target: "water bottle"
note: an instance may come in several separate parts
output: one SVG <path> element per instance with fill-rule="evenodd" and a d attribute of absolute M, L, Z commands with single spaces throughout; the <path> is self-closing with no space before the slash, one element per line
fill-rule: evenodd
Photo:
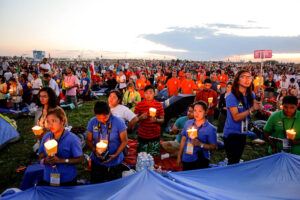
<path fill-rule="evenodd" d="M 154 169 L 154 163 L 155 165 L 153 157 L 151 157 L 150 162 L 150 169 Z"/>
<path fill-rule="evenodd" d="M 161 174 L 162 174 L 162 167 L 160 165 L 157 170 L 158 173 Z"/>
<path fill-rule="evenodd" d="M 228 164 L 228 158 L 225 158 L 224 161 L 224 166 L 227 166 Z"/>

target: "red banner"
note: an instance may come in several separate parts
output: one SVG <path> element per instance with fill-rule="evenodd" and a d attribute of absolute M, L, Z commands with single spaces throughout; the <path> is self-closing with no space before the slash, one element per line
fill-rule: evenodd
<path fill-rule="evenodd" d="M 254 58 L 257 59 L 262 58 L 260 59 L 268 58 L 272 58 L 272 50 L 255 50 L 254 53 Z"/>

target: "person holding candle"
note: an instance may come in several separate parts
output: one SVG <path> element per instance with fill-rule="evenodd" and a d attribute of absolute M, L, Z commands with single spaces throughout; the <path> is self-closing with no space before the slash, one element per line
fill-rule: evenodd
<path fill-rule="evenodd" d="M 23 102 L 25 105 L 26 106 L 30 105 L 31 101 L 31 92 L 29 87 L 30 87 L 31 84 L 28 80 L 27 82 L 27 78 L 25 74 L 21 74 L 20 79 L 21 80 L 20 83 L 22 85 L 23 93 L 22 98 Z"/>
<path fill-rule="evenodd" d="M 146 76 L 144 72 L 142 72 L 141 74 L 140 72 L 140 77 L 141 78 L 137 79 L 136 84 L 137 91 L 139 92 L 142 99 L 146 98 L 145 97 L 144 90 L 147 85 L 151 85 L 150 84 L 149 80 L 146 79 Z"/>
<path fill-rule="evenodd" d="M 80 141 L 78 137 L 74 134 L 65 129 L 66 117 L 65 113 L 61 107 L 57 107 L 47 112 L 47 122 L 50 132 L 45 135 L 42 140 L 39 150 L 39 157 L 41 161 L 45 166 L 42 185 L 52 185 L 55 183 L 59 183 L 60 186 L 73 186 L 77 184 L 77 175 L 76 164 L 83 162 L 83 154 Z M 50 142 L 57 143 L 57 152 L 53 155 L 48 155 L 47 144 L 45 144 L 50 141 Z"/>
<path fill-rule="evenodd" d="M 138 131 L 138 137 L 137 152 L 147 152 L 154 156 L 160 155 L 160 135 L 161 133 L 160 126 L 164 121 L 164 111 L 162 106 L 159 102 L 154 99 L 155 93 L 155 88 L 151 85 L 145 86 L 145 99 L 137 104 L 134 113 L 138 116 L 140 125 Z"/>
<path fill-rule="evenodd" d="M 206 119 L 206 114 L 208 109 L 206 102 L 202 101 L 194 103 L 194 119 L 187 121 L 181 133 L 182 137 L 180 144 L 177 160 L 178 165 L 183 167 L 183 170 L 192 170 L 197 169 L 208 168 L 209 166 L 210 155 L 209 151 L 216 149 L 217 145 L 217 132 L 215 127 L 210 123 Z M 189 134 L 191 131 L 191 129 L 194 129 L 193 134 Z"/>
<path fill-rule="evenodd" d="M 225 149 L 227 156 L 228 160 L 228 164 L 232 164 L 239 163 L 241 157 L 246 143 L 246 136 L 248 132 L 248 125 L 250 120 L 250 116 L 252 112 L 257 110 L 261 110 L 262 108 L 261 102 L 254 100 L 255 96 L 252 90 L 252 77 L 249 71 L 245 70 L 240 70 L 236 75 L 233 82 L 231 94 L 230 92 L 226 97 L 227 117 L 225 122 L 225 126 L 223 131 L 224 135 L 224 141 Z"/>
<path fill-rule="evenodd" d="M 6 108 L 7 100 L 6 96 L 7 90 L 7 85 L 5 81 L 3 76 L 0 76 L 0 108 Z"/>
<path fill-rule="evenodd" d="M 297 109 L 298 99 L 294 96 L 287 96 L 283 98 L 283 109 L 273 113 L 269 118 L 264 128 L 264 135 L 269 143 L 269 147 L 268 151 L 271 155 L 271 153 L 279 153 L 282 149 L 287 150 L 294 154 L 300 155 L 300 113 Z M 290 137 L 288 132 L 295 132 L 294 139 Z"/>
<path fill-rule="evenodd" d="M 226 92 L 227 82 L 229 78 L 228 77 L 225 73 L 225 70 L 221 70 L 221 74 L 218 76 L 218 80 L 220 83 L 220 93 L 222 94 Z"/>
<path fill-rule="evenodd" d="M 94 107 L 94 112 L 96 116 L 90 120 L 88 124 L 87 129 L 86 143 L 88 148 L 92 151 L 91 156 L 91 183 L 98 183 L 113 180 L 121 177 L 123 169 L 122 168 L 122 162 L 124 158 L 123 150 L 126 146 L 128 141 L 127 134 L 127 128 L 123 120 L 117 117 L 112 114 L 109 106 L 107 102 L 101 101 L 97 101 Z M 103 147 L 103 143 L 107 143 L 106 151 L 102 150 L 103 151 L 97 151 L 97 148 Z"/>
<path fill-rule="evenodd" d="M 130 82 L 129 82 L 127 86 L 127 89 L 123 97 L 123 104 L 129 108 L 130 110 L 134 112 L 135 107 L 137 103 L 141 101 L 141 98 L 140 93 L 135 90 L 135 88 L 134 83 Z"/>
<path fill-rule="evenodd" d="M 79 82 L 78 78 L 74 75 L 71 68 L 67 68 L 67 75 L 64 80 L 64 83 L 66 91 L 66 104 L 69 104 L 73 103 L 77 108 L 77 102 L 76 93 L 77 89 L 79 86 Z"/>
<path fill-rule="evenodd" d="M 32 71 L 31 73 L 33 77 L 33 80 L 31 81 L 31 85 L 30 87 L 32 91 L 33 99 L 32 97 L 32 102 L 36 103 L 37 105 L 39 91 L 43 85 L 41 79 L 37 76 L 37 72 L 36 71 Z"/>
<path fill-rule="evenodd" d="M 23 90 L 22 86 L 18 82 L 15 78 L 11 78 L 10 81 L 10 93 L 13 105 L 13 109 L 15 110 L 19 110 L 21 106 Z"/>
<path fill-rule="evenodd" d="M 278 110 L 282 110 L 281 108 L 283 104 L 283 98 L 288 95 L 287 90 L 286 88 L 282 88 L 280 91 L 279 96 L 278 94 L 276 103 L 277 107 Z"/>
<path fill-rule="evenodd" d="M 214 109 L 217 105 L 217 92 L 211 89 L 212 84 L 210 79 L 205 79 L 204 84 L 204 89 L 197 92 L 195 99 L 195 103 L 196 102 L 201 100 L 207 103 L 208 107 L 208 109 L 207 118 L 210 123 L 213 123 L 214 119 Z"/>

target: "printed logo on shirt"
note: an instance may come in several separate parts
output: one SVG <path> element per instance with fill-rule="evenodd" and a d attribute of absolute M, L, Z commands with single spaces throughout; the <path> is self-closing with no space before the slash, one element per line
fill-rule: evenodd
<path fill-rule="evenodd" d="M 282 126 L 283 124 L 283 123 L 280 119 L 277 123 L 278 126 Z"/>
<path fill-rule="evenodd" d="M 241 102 L 238 104 L 238 108 L 243 108 L 243 104 Z"/>
<path fill-rule="evenodd" d="M 93 130 L 98 131 L 98 126 L 93 126 Z"/>

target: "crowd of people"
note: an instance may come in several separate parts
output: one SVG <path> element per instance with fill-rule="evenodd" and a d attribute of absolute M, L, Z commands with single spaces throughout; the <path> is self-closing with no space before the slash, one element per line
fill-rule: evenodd
<path fill-rule="evenodd" d="M 45 57 L 41 63 L 30 62 L 23 59 L 17 60 L 2 58 L 0 69 L 0 107 L 4 109 L 9 108 L 19 110 L 33 103 L 40 107 L 35 114 L 35 125 L 42 127 L 44 133 L 36 137 L 39 142 L 36 145 L 41 162 L 45 167 L 43 185 L 75 185 L 77 177 L 76 164 L 83 162 L 83 153 L 79 138 L 65 128 L 68 123 L 65 113 L 59 104 L 73 104 L 77 107 L 79 100 L 84 101 L 91 100 L 93 92 L 105 88 L 109 101 L 97 101 L 94 107 L 94 116 L 87 125 L 86 145 L 91 152 L 91 183 L 103 182 L 120 178 L 124 167 L 122 163 L 124 159 L 128 138 L 127 133 L 137 133 L 137 152 L 146 152 L 154 156 L 159 156 L 162 148 L 172 157 L 176 157 L 178 165 L 184 170 L 209 168 L 210 152 L 217 148 L 217 132 L 223 133 L 225 149 L 229 164 L 234 164 L 240 161 L 246 142 L 246 138 L 250 121 L 254 112 L 264 112 L 263 103 L 272 99 L 275 107 L 264 129 L 264 135 L 270 146 L 269 153 L 277 153 L 283 149 L 300 156 L 300 115 L 298 109 L 300 76 L 298 67 L 286 65 L 264 66 L 264 72 L 260 73 L 260 65 L 248 63 L 243 64 L 220 63 L 139 61 L 131 62 L 92 62 L 48 61 Z M 177 134 L 176 140 L 160 143 L 161 127 L 165 120 L 165 113 L 161 102 L 156 98 L 157 94 L 166 90 L 168 98 L 180 94 L 186 94 L 195 95 L 194 104 L 187 105 L 187 116 L 183 116 L 177 119 L 169 134 Z M 48 156 L 44 143 L 51 139 L 57 140 L 58 145 L 57 154 Z M 286 131 L 293 129 L 296 133 L 295 138 L 289 138 Z M 217 127 L 212 124 L 218 119 Z"/>

